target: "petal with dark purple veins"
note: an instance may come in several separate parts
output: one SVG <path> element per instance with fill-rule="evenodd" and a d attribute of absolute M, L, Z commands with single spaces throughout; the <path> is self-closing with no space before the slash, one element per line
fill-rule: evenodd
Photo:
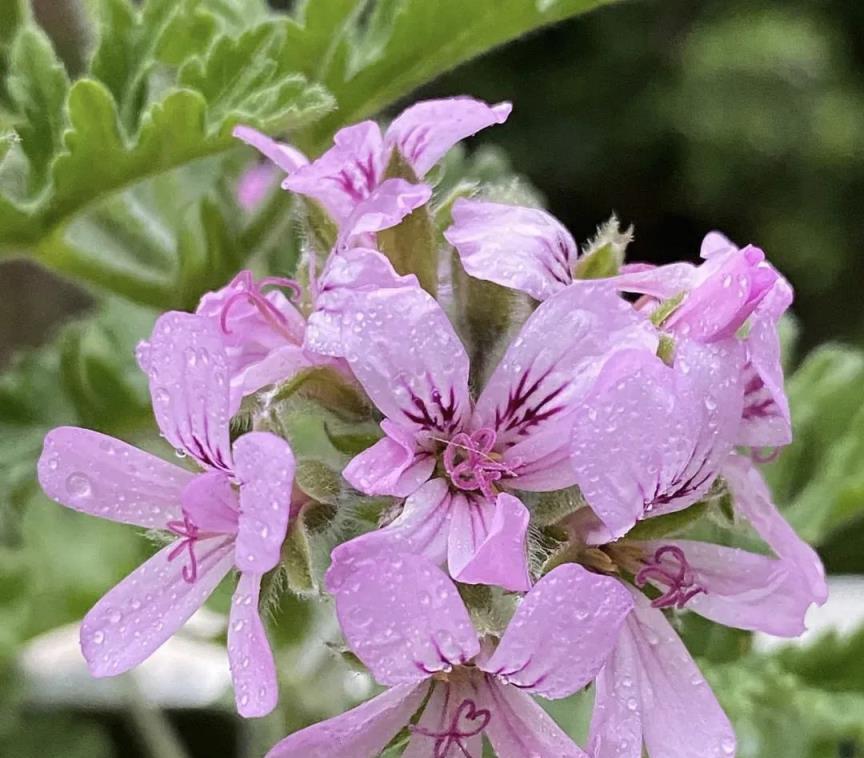
<path fill-rule="evenodd" d="M 139 364 L 148 376 L 154 414 L 162 434 L 172 446 L 189 454 L 205 467 L 226 471 L 231 469 L 229 434 L 229 378 L 228 361 L 219 326 L 214 320 L 194 314 L 173 311 L 164 314 L 158 319 L 148 342 L 140 343 L 138 351 Z"/>
<path fill-rule="evenodd" d="M 629 592 L 616 579 L 590 573 L 578 564 L 562 564 L 542 578 L 523 599 L 492 656 L 480 667 L 502 680 L 531 693 L 554 699 L 570 696 L 593 680 L 614 648 L 619 630 L 634 605 Z"/>
<path fill-rule="evenodd" d="M 480 651 L 479 642 L 466 609 L 452 581 L 425 557 L 405 553 L 378 553 L 339 567 L 331 567 L 326 576 L 327 589 L 335 600 L 338 619 L 348 645 L 380 683 L 389 685 L 418 682 L 439 671 L 449 671 L 453 666 L 468 662 Z"/>
<path fill-rule="evenodd" d="M 453 223 L 444 233 L 446 238 L 458 251 L 463 268 L 471 276 L 524 292 L 541 302 L 572 282 L 572 270 L 578 254 L 577 247 L 571 235 L 559 221 L 543 210 L 471 199 L 460 199 L 453 205 Z"/>

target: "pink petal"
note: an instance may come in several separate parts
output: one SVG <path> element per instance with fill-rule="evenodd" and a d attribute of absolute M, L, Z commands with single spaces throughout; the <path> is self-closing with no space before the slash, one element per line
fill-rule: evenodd
<path fill-rule="evenodd" d="M 242 436 L 235 442 L 233 450 L 237 477 L 240 481 L 240 512 L 235 555 L 235 562 L 239 570 L 262 574 L 272 569 L 279 563 L 281 547 L 285 537 L 291 509 L 291 496 L 295 467 L 294 456 L 288 443 L 276 435 L 266 432 L 251 432 Z"/>
<path fill-rule="evenodd" d="M 592 758 L 643 758 L 643 716 L 640 702 L 642 673 L 635 642 L 631 633 L 625 628 L 618 633 L 615 649 L 595 681 L 594 707 L 589 734 L 589 751 Z"/>
<path fill-rule="evenodd" d="M 779 278 L 779 274 L 764 259 L 764 253 L 757 248 L 749 246 L 740 250 L 733 249 L 726 253 L 712 256 L 697 269 L 695 286 L 690 290 L 682 303 L 666 321 L 664 326 L 689 339 L 712 341 L 732 337 L 750 315 Z"/>
<path fill-rule="evenodd" d="M 576 416 L 572 431 L 572 460 L 582 494 L 616 539 L 621 536 L 645 515 L 677 511 L 698 501 L 709 489 L 734 442 L 740 417 L 741 388 L 738 382 L 742 351 L 736 342 L 706 346 L 686 342 L 679 344 L 674 370 L 646 351 L 621 351 L 608 361 L 591 393 Z"/>
<path fill-rule="evenodd" d="M 447 538 L 451 513 L 451 496 L 447 482 L 439 477 L 427 482 L 405 501 L 402 512 L 393 522 L 382 528 L 371 531 L 337 546 L 332 553 L 332 564 L 329 574 L 337 582 L 353 569 L 353 564 L 379 552 L 388 553 L 405 552 L 423 555 L 435 564 L 443 563 L 447 554 Z"/>
<path fill-rule="evenodd" d="M 269 164 L 256 164 L 246 169 L 241 175 L 236 186 L 236 196 L 239 206 L 248 212 L 253 211 L 265 199 L 276 182 L 278 175 L 277 169 Z"/>
<path fill-rule="evenodd" d="M 637 707 L 641 710 L 644 741 L 649 755 L 667 758 L 681 758 L 734 756 L 736 740 L 731 724 L 678 636 L 661 611 L 652 608 L 641 594 L 622 634 L 629 634 L 638 657 L 639 666 Z"/>
<path fill-rule="evenodd" d="M 816 552 L 799 537 L 773 504 L 770 493 L 759 471 L 745 458 L 733 454 L 726 462 L 722 473 L 732 494 L 736 508 L 751 524 L 762 539 L 798 579 L 801 589 L 809 593 L 810 601 L 820 605 L 825 602 L 828 593 L 823 565 Z"/>
<path fill-rule="evenodd" d="M 503 461 L 516 467 L 519 454 L 532 463 L 531 471 L 534 475 L 543 469 L 536 464 L 545 460 L 557 465 L 567 444 L 573 412 L 612 351 L 633 347 L 642 347 L 654 352 L 657 346 L 657 337 L 650 325 L 607 284 L 592 282 L 575 282 L 542 304 L 531 316 L 509 348 L 480 396 L 472 421 L 474 428 L 487 427 L 497 430 L 499 444 L 505 448 L 536 437 L 543 438 L 542 449 L 533 455 L 527 442 L 518 455 L 506 450 Z M 557 437 L 559 445 L 550 447 L 549 442 Z"/>
<path fill-rule="evenodd" d="M 288 381 L 302 371 L 317 363 L 301 346 L 286 344 L 271 351 L 257 361 L 249 364 L 233 376 L 231 382 L 231 415 L 239 410 L 242 399 L 266 387 Z"/>
<path fill-rule="evenodd" d="M 452 744 L 442 755 L 455 757 L 467 755 L 480 757 L 482 753 L 482 728 L 490 717 L 489 711 L 479 706 L 478 685 L 482 686 L 482 679 L 458 677 L 449 682 L 433 682 L 432 692 L 415 727 L 409 743 L 400 758 L 428 758 L 435 754 L 436 742 L 443 751 L 445 743 L 438 743 L 441 735 L 454 734 L 467 735 L 459 738 L 459 748 Z"/>
<path fill-rule="evenodd" d="M 342 755 L 354 758 L 376 758 L 399 731 L 406 725 L 420 706 L 429 688 L 428 684 L 424 682 L 420 684 L 406 684 L 393 687 L 378 696 L 343 714 L 308 727 L 286 737 L 268 752 L 266 758 L 334 758 Z"/>
<path fill-rule="evenodd" d="M 124 673 L 147 658 L 180 628 L 203 603 L 231 568 L 233 560 L 233 540 L 223 537 L 198 541 L 195 545 L 197 560 L 197 580 L 191 583 L 184 580 L 182 573 L 186 558 L 184 554 L 169 562 L 169 556 L 176 548 L 177 542 L 166 546 L 102 597 L 83 619 L 80 632 L 81 648 L 92 675 L 98 677 L 111 676 Z"/>
<path fill-rule="evenodd" d="M 491 658 L 482 665 L 482 669 L 527 692 L 555 699 L 566 697 L 581 689 L 593 680 L 614 648 L 619 631 L 633 606 L 631 595 L 618 580 L 588 572 L 578 564 L 562 564 L 542 578 L 523 599 Z"/>
<path fill-rule="evenodd" d="M 229 397 L 227 357 L 218 325 L 208 318 L 181 312 L 167 312 L 158 319 L 149 342 L 140 343 L 138 351 L 139 363 L 148 376 L 154 413 L 162 434 L 173 447 L 185 451 L 206 467 L 229 471 L 231 466 L 229 435 Z"/>
<path fill-rule="evenodd" d="M 708 259 L 716 255 L 732 250 L 738 250 L 737 246 L 732 242 L 725 235 L 718 231 L 710 231 L 704 238 L 701 244 L 700 251 L 700 257 L 704 259 Z"/>
<path fill-rule="evenodd" d="M 505 122 L 512 108 L 509 103 L 500 103 L 491 107 L 484 102 L 468 97 L 456 97 L 420 102 L 403 111 L 391 124 L 387 130 L 385 139 L 387 148 L 396 148 L 412 166 L 419 177 L 424 176 L 455 144 L 489 126 Z"/>
<path fill-rule="evenodd" d="M 261 575 L 243 572 L 240 576 L 232 601 L 228 629 L 228 654 L 234 686 L 236 706 L 239 714 L 244 717 L 258 717 L 268 715 L 278 702 L 278 684 L 274 660 L 258 609 Z"/>
<path fill-rule="evenodd" d="M 562 447 L 566 447 L 572 414 L 587 391 L 610 351 L 636 346 L 655 352 L 658 338 L 648 323 L 607 284 L 592 282 L 575 282 L 540 305 L 525 324 L 491 377 L 478 401 L 472 423 L 475 428 L 488 427 L 498 431 L 498 444 L 506 447 L 550 429 L 558 430 Z"/>
<path fill-rule="evenodd" d="M 415 275 L 401 276 L 396 273 L 388 259 L 378 251 L 364 248 L 355 248 L 344 252 L 334 253 L 330 258 L 320 282 L 320 288 L 315 301 L 315 309 L 309 318 L 306 333 L 306 345 L 310 350 L 323 355 L 344 356 L 342 333 L 343 317 L 355 294 L 397 287 L 419 287 Z"/>
<path fill-rule="evenodd" d="M 300 167 L 283 181 L 282 187 L 319 201 L 341 227 L 358 203 L 366 198 L 379 183 L 385 167 L 384 162 L 383 143 L 379 127 L 373 121 L 366 121 L 341 129 L 334 137 L 334 146 L 311 164 Z"/>
<path fill-rule="evenodd" d="M 194 474 L 106 435 L 77 427 L 58 427 L 47 434 L 37 468 L 39 483 L 47 496 L 69 508 L 103 518 L 148 528 L 164 528 L 167 522 L 182 518 L 180 503 L 182 489 L 193 479 Z"/>
<path fill-rule="evenodd" d="M 414 493 L 433 473 L 436 463 L 434 456 L 426 451 L 417 448 L 416 440 L 414 434 L 385 419 L 381 424 L 386 436 L 372 446 L 353 458 L 343 472 L 343 477 L 354 487 L 368 495 L 390 495 L 400 497 L 407 497 Z"/>
<path fill-rule="evenodd" d="M 756 310 L 751 321 L 751 328 L 746 340 L 748 359 L 744 379 L 745 392 L 742 424 L 738 440 L 739 444 L 756 447 L 776 447 L 791 443 L 792 435 L 789 403 L 785 392 L 780 343 L 777 325 L 779 319 L 788 308 L 793 298 L 792 288 L 781 277 Z"/>
<path fill-rule="evenodd" d="M 459 582 L 500 586 L 513 591 L 526 591 L 532 586 L 528 569 L 526 544 L 529 513 L 521 501 L 509 494 L 500 493 L 494 502 L 482 497 L 454 496 L 451 507 L 452 517 L 450 523 L 448 547 L 448 566 L 451 576 Z"/>
<path fill-rule="evenodd" d="M 620 291 L 643 294 L 661 300 L 672 298 L 688 291 L 693 287 L 696 281 L 697 267 L 690 263 L 681 262 L 658 266 L 649 266 L 645 264 L 631 264 L 623 266 L 620 274 L 607 280 Z"/>
<path fill-rule="evenodd" d="M 250 127 L 242 125 L 237 125 L 231 134 L 257 150 L 285 173 L 290 174 L 300 167 L 308 164 L 308 160 L 303 153 L 292 146 L 278 142 Z"/>
<path fill-rule="evenodd" d="M 477 200 L 458 199 L 452 209 L 453 224 L 445 231 L 444 236 L 458 251 L 463 268 L 471 276 L 525 292 L 535 299 L 542 301 L 571 283 L 573 266 L 578 254 L 576 245 L 567 229 L 551 215 L 542 210 Z"/>
<path fill-rule="evenodd" d="M 432 193 L 431 188 L 424 184 L 412 184 L 402 179 L 395 178 L 386 180 L 372 190 L 367 198 L 357 203 L 340 230 L 339 249 L 347 248 L 352 236 L 366 235 L 396 226 L 408 215 L 428 202 Z"/>
<path fill-rule="evenodd" d="M 201 532 L 233 535 L 237 532 L 239 505 L 237 494 L 232 486 L 230 478 L 222 472 L 212 471 L 196 475 L 182 492 L 181 499 L 183 511 Z"/>
<path fill-rule="evenodd" d="M 376 406 L 391 420 L 418 433 L 446 435 L 457 428 L 470 411 L 468 391 L 468 357 L 448 318 L 435 299 L 422 289 L 402 287 L 368 292 L 353 299 L 349 317 L 351 328 L 342 330 L 345 355 L 356 377 Z"/>
<path fill-rule="evenodd" d="M 545 711 L 528 695 L 511 686 L 504 685 L 488 676 L 481 691 L 481 705 L 490 711 L 491 717 L 485 732 L 498 758 L 525 758 L 530 755 L 545 758 L 587 758 L 586 754 L 568 737 Z"/>
<path fill-rule="evenodd" d="M 798 574 L 787 562 L 739 549 L 685 540 L 665 540 L 639 543 L 648 554 L 653 554 L 662 547 L 672 545 L 683 551 L 696 583 L 706 591 L 696 595 L 686 603 L 687 608 L 716 622 L 733 627 L 789 637 L 799 636 L 805 629 L 804 617 L 814 597 Z M 664 592 L 665 587 L 657 586 Z"/>
<path fill-rule="evenodd" d="M 335 600 L 338 619 L 348 645 L 370 670 L 378 682 L 387 685 L 418 682 L 439 671 L 449 671 L 453 666 L 470 661 L 480 650 L 479 642 L 466 609 L 454 585 L 446 575 L 425 557 L 403 553 L 380 553 L 328 571 L 326 578 L 327 589 Z"/>

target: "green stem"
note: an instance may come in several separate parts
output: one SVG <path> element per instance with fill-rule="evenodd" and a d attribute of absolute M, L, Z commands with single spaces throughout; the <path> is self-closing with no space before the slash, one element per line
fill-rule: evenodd
<path fill-rule="evenodd" d="M 126 704 L 129 716 L 140 739 L 146 755 L 152 758 L 190 758 L 170 723 L 161 709 L 146 699 L 132 674 L 123 678 L 126 685 Z"/>

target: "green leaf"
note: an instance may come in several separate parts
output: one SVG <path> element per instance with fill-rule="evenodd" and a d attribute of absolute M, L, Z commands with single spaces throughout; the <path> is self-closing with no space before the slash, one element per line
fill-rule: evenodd
<path fill-rule="evenodd" d="M 765 473 L 779 502 L 786 507 L 785 514 L 803 537 L 814 544 L 821 544 L 839 530 L 864 517 L 864 436 L 860 433 L 864 425 L 864 400 L 860 391 L 864 378 L 864 352 L 836 345 L 827 345 L 814 350 L 787 382 L 793 422 L 793 442 L 783 450 L 777 462 L 765 467 Z"/>
<path fill-rule="evenodd" d="M 320 145 L 339 126 L 373 115 L 424 83 L 482 53 L 540 27 L 587 11 L 609 0 L 560 0 L 550 5 L 524 0 L 441 0 L 433 3 L 426 0 L 379 0 L 370 8 L 363 24 L 355 24 L 329 60 L 321 80 L 336 97 L 340 109 L 316 126 L 314 131 Z"/>
<path fill-rule="evenodd" d="M 60 146 L 64 122 L 63 108 L 69 83 L 65 69 L 58 59 L 47 36 L 35 27 L 30 26 L 22 29 L 13 42 L 11 53 L 11 75 L 8 81 L 8 88 L 15 108 L 21 117 L 17 127 L 22 151 L 28 158 L 30 171 L 29 184 L 32 193 L 39 192 L 47 179 L 49 166 L 54 154 Z"/>

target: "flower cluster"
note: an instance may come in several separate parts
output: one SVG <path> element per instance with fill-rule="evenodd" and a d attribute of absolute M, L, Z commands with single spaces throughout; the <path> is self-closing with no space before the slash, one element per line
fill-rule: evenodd
<path fill-rule="evenodd" d="M 167 534 L 168 544 L 97 603 L 80 627 L 83 653 L 94 676 L 117 675 L 140 663 L 180 627 L 233 568 L 239 573 L 229 620 L 228 651 L 240 715 L 263 716 L 277 705 L 277 674 L 258 609 L 263 580 L 278 569 L 285 538 L 311 497 L 295 483 L 297 439 L 266 423 L 268 407 L 286 386 L 315 371 L 367 403 L 381 430 L 376 442 L 354 451 L 341 472 L 346 501 L 386 502 L 375 528 L 343 537 L 333 550 L 324 580 L 349 648 L 387 690 L 354 710 L 292 734 L 274 747 L 269 756 L 369 756 L 404 743 L 406 757 L 480 758 L 483 736 L 503 758 L 582 756 L 601 758 L 726 758 L 736 753 L 733 729 L 669 620 L 684 609 L 731 627 L 796 637 L 809 606 L 827 597 L 822 564 L 776 510 L 754 461 L 790 442 L 791 428 L 780 360 L 778 321 L 792 301 L 792 289 L 755 246 L 740 248 L 715 231 L 704 238 L 700 262 L 654 266 L 623 262 L 629 237 L 612 222 L 581 252 L 566 228 L 544 211 L 481 198 L 474 190 L 442 201 L 422 179 L 455 143 L 508 117 L 511 107 L 458 98 L 418 103 L 398 116 L 384 133 L 368 121 L 337 132 L 333 147 L 314 160 L 245 126 L 235 132 L 275 165 L 244 177 L 240 200 L 253 206 L 277 170 L 321 234 L 334 229 L 323 251 L 310 244 L 297 281 L 243 272 L 221 290 L 204 295 L 196 312 L 164 314 L 138 352 L 161 434 L 181 455 L 199 464 L 197 473 L 93 431 L 60 427 L 47 436 L 38 475 L 46 494 L 69 508 Z M 578 747 L 532 698 L 565 698 L 594 682 L 595 704 L 588 746 Z M 730 546 L 742 526 L 763 544 L 758 553 Z M 681 537 L 689 527 L 710 522 L 716 543 Z M 477 597 L 494 604 L 507 623 L 479 619 Z M 469 328 L 464 311 L 472 299 L 491 327 Z"/>

